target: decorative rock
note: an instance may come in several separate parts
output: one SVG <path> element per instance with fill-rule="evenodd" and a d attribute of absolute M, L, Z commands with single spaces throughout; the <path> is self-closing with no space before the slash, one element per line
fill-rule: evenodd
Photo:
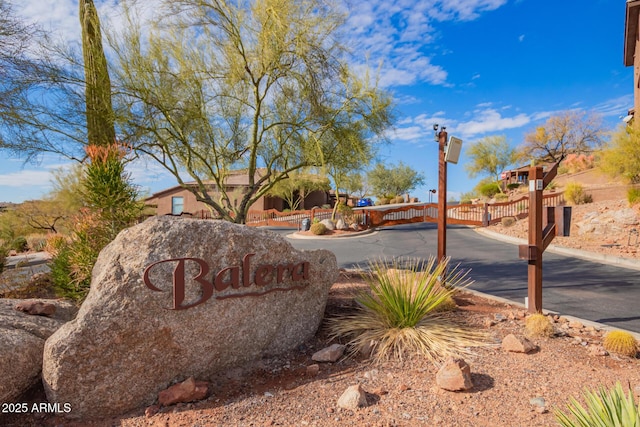
<path fill-rule="evenodd" d="M 455 358 L 448 358 L 436 374 L 436 384 L 442 389 L 450 391 L 461 391 L 473 388 L 473 384 L 471 378 L 470 367 L 463 359 Z"/>
<path fill-rule="evenodd" d="M 530 404 L 535 406 L 544 408 L 546 406 L 546 402 L 544 398 L 540 397 L 536 397 L 531 399 L 530 400 Z"/>
<path fill-rule="evenodd" d="M 318 375 L 320 370 L 320 366 L 317 364 L 313 364 L 306 367 L 306 375 L 311 376 L 316 376 Z"/>
<path fill-rule="evenodd" d="M 201 381 L 196 382 L 194 378 L 191 377 L 180 383 L 174 385 L 160 392 L 158 396 L 158 401 L 161 406 L 169 406 L 178 403 L 184 403 L 196 401 L 204 399 L 208 393 L 208 383 Z"/>
<path fill-rule="evenodd" d="M 72 304 L 66 302 L 53 300 L 36 300 L 0 299 L 0 402 L 12 402 L 31 386 L 39 380 L 42 367 L 43 351 L 46 339 L 64 324 L 70 318 L 62 316 L 66 313 L 71 313 Z M 53 318 L 29 315 L 15 309 L 18 306 L 29 306 L 34 302 L 40 302 L 46 305 L 52 304 L 61 308 Z"/>
<path fill-rule="evenodd" d="M 349 228 L 347 224 L 341 219 L 338 219 L 335 225 L 335 228 L 338 230 L 346 230 Z"/>
<path fill-rule="evenodd" d="M 149 418 L 153 416 L 159 412 L 160 408 L 160 406 L 158 405 L 154 405 L 147 407 L 145 410 L 145 417 Z"/>
<path fill-rule="evenodd" d="M 529 353 L 536 350 L 537 346 L 530 341 L 524 337 L 517 337 L 513 334 L 509 334 L 503 339 L 502 344 L 502 349 L 506 351 L 520 353 Z"/>
<path fill-rule="evenodd" d="M 570 321 L 569 323 L 569 327 L 575 329 L 582 329 L 584 326 L 581 322 L 577 321 Z"/>
<path fill-rule="evenodd" d="M 360 407 L 364 407 L 368 405 L 365 391 L 362 388 L 360 384 L 358 384 L 347 388 L 340 397 L 337 402 L 337 406 L 344 409 L 355 410 Z"/>
<path fill-rule="evenodd" d="M 178 380 L 190 377 L 208 379 L 224 371 L 262 357 L 274 355 L 296 348 L 314 335 L 323 317 L 329 290 L 337 277 L 338 271 L 335 255 L 326 250 L 296 251 L 284 238 L 272 232 L 222 221 L 164 217 L 155 217 L 121 232 L 100 254 L 93 271 L 91 289 L 76 318 L 65 325 L 47 340 L 44 351 L 43 382 L 50 402 L 68 402 L 74 410 L 67 416 L 79 418 L 111 416 L 153 403 L 159 392 Z"/>
<path fill-rule="evenodd" d="M 319 222 L 323 223 L 327 229 L 328 230 L 335 230 L 336 228 L 336 226 L 334 222 L 330 219 L 325 219 Z"/>
<path fill-rule="evenodd" d="M 346 346 L 339 344 L 334 344 L 317 352 L 312 355 L 312 360 L 318 362 L 336 362 L 339 358 L 343 356 Z"/>
<path fill-rule="evenodd" d="M 26 313 L 30 315 L 34 315 L 49 316 L 54 314 L 56 310 L 56 306 L 53 304 L 35 300 L 28 300 L 20 303 L 15 306 L 16 310 Z"/>

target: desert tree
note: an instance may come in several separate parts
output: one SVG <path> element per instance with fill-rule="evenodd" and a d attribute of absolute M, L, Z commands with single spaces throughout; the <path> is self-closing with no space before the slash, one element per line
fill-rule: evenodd
<path fill-rule="evenodd" d="M 129 8 L 127 30 L 111 38 L 118 64 L 118 75 L 112 74 L 112 81 L 117 80 L 120 110 L 127 113 L 123 121 L 127 136 L 137 153 L 154 159 L 176 178 L 177 182 L 223 219 L 243 224 L 250 207 L 277 183 L 297 170 L 334 164 L 344 152 L 357 152 L 360 148 L 349 144 L 374 144 L 390 122 L 390 97 L 368 80 L 349 71 L 340 31 L 344 18 L 330 2 L 314 0 L 258 0 L 243 2 L 227 2 L 215 0 L 166 1 L 167 13 L 144 31 Z M 226 181 L 233 170 L 243 170 L 249 179 L 237 206 L 227 192 Z M 358 138 L 342 138 L 348 132 Z"/>
<path fill-rule="evenodd" d="M 621 177 L 630 183 L 640 183 L 640 131 L 637 127 L 631 126 L 621 126 L 612 136 L 610 141 L 606 144 L 600 154 L 600 168 L 609 175 L 615 177 Z"/>
<path fill-rule="evenodd" d="M 500 174 L 511 164 L 515 161 L 515 150 L 511 148 L 505 136 L 487 136 L 469 146 L 466 151 L 466 154 L 469 158 L 469 162 L 465 166 L 470 177 L 475 177 L 481 174 L 487 175 L 492 179 L 496 181 L 500 180 Z"/>
<path fill-rule="evenodd" d="M 399 162 L 396 166 L 388 167 L 381 163 L 377 163 L 367 174 L 367 178 L 373 193 L 377 197 L 393 197 L 407 193 L 419 186 L 424 184 L 424 176 L 420 173 L 402 162 Z"/>
<path fill-rule="evenodd" d="M 519 149 L 519 157 L 525 159 L 531 159 L 552 162 L 557 162 L 568 154 L 589 154 L 600 147 L 605 141 L 606 131 L 599 116 L 582 111 L 571 110 L 552 116 L 541 126 L 526 134 L 523 142 Z"/>
<path fill-rule="evenodd" d="M 300 206 L 306 196 L 310 193 L 317 190 L 326 191 L 330 190 L 330 184 L 329 179 L 321 175 L 303 171 L 294 171 L 287 177 L 277 182 L 271 189 L 268 194 L 272 196 L 276 196 L 282 198 L 287 204 L 291 210 L 297 210 Z"/>

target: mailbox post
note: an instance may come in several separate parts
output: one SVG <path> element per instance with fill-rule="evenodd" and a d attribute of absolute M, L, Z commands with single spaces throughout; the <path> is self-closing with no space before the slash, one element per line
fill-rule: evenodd
<path fill-rule="evenodd" d="M 542 312 L 542 254 L 556 235 L 569 236 L 571 212 L 571 207 L 548 207 L 543 210 L 543 191 L 556 175 L 559 162 L 558 160 L 547 173 L 543 173 L 543 167 L 531 167 L 529 171 L 529 222 L 528 245 L 519 245 L 519 258 L 528 260 L 528 311 L 533 313 Z M 543 220 L 546 224 L 543 230 Z"/>

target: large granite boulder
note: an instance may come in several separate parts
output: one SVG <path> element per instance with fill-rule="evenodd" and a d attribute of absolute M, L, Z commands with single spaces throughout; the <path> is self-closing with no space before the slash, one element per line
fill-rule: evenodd
<path fill-rule="evenodd" d="M 44 300 L 0 299 L 0 402 L 13 402 L 24 392 L 39 380 L 42 367 L 43 351 L 46 339 L 58 329 L 76 313 L 72 304 L 64 301 L 52 300 Z M 35 306 L 55 307 L 55 312 L 47 316 L 26 314 L 22 308 Z"/>
<path fill-rule="evenodd" d="M 159 391 L 174 383 L 193 377 L 199 380 L 207 379 L 225 369 L 242 364 L 265 355 L 273 355 L 295 348 L 314 335 L 322 319 L 329 289 L 337 277 L 338 272 L 335 254 L 325 250 L 297 251 L 282 237 L 272 232 L 220 221 L 156 217 L 123 231 L 101 252 L 94 268 L 90 291 L 75 320 L 65 325 L 47 340 L 44 351 L 43 378 L 48 398 L 51 402 L 71 403 L 73 417 L 99 417 L 122 413 L 154 402 Z"/>

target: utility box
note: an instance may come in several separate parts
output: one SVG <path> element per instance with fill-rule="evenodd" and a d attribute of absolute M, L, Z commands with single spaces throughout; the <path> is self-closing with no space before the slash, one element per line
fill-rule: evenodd
<path fill-rule="evenodd" d="M 571 220 L 572 208 L 569 206 L 556 206 L 555 210 L 556 236 L 566 237 L 570 236 Z"/>

